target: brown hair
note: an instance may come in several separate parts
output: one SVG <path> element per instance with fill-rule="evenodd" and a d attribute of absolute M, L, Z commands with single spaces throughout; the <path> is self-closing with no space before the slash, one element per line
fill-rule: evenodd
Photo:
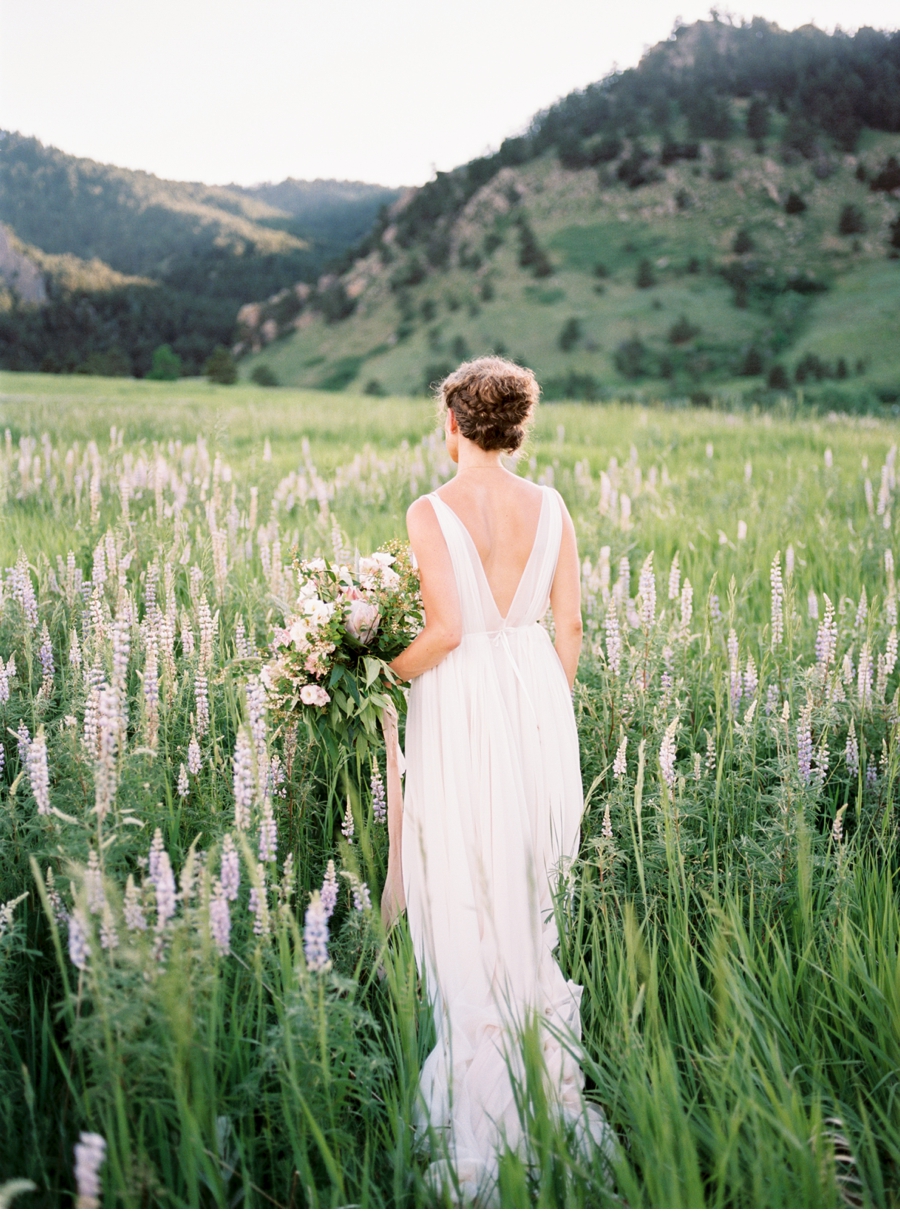
<path fill-rule="evenodd" d="M 438 389 L 438 396 L 441 408 L 453 410 L 461 434 L 485 450 L 515 451 L 522 445 L 540 396 L 540 388 L 532 371 L 500 357 L 487 356 L 461 365 L 442 381 Z"/>

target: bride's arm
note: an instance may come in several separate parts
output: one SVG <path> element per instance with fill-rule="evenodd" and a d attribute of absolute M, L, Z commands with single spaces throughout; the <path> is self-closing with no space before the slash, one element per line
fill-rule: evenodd
<path fill-rule="evenodd" d="M 558 562 L 550 597 L 555 633 L 555 647 L 571 688 L 574 684 L 582 645 L 583 626 L 581 612 L 581 576 L 574 525 L 560 496 L 563 519 L 563 528 Z"/>
<path fill-rule="evenodd" d="M 440 526 L 431 503 L 422 497 L 412 504 L 407 513 L 407 525 L 410 543 L 417 560 L 426 625 L 416 638 L 389 666 L 401 680 L 408 681 L 434 667 L 459 645 L 461 637 L 461 617 L 457 588 L 450 557 Z"/>

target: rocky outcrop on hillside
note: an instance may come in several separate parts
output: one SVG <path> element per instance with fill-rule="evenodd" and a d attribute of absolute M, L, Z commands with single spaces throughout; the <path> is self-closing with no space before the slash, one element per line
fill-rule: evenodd
<path fill-rule="evenodd" d="M 47 294 L 43 275 L 39 267 L 17 247 L 6 227 L 0 223 L 0 281 L 9 304 L 14 298 L 19 304 L 39 306 L 46 302 Z"/>

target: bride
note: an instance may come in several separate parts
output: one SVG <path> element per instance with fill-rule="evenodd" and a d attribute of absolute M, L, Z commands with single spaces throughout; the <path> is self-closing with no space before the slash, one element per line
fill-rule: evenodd
<path fill-rule="evenodd" d="M 553 884 L 577 850 L 582 804 L 578 743 L 571 697 L 582 641 L 579 564 L 573 523 L 559 494 L 508 472 L 500 457 L 521 447 L 538 401 L 539 387 L 532 372 L 495 356 L 462 365 L 440 385 L 447 449 L 458 470 L 451 482 L 412 503 L 407 515 L 409 538 L 420 572 L 426 627 L 391 666 L 398 677 L 411 682 L 406 737 L 406 788 L 402 822 L 394 819 L 382 911 L 387 923 L 406 906 L 419 969 L 433 998 L 437 1043 L 423 1067 L 420 1087 L 421 1123 L 444 1131 L 450 1160 L 464 1198 L 490 1199 L 495 1189 L 499 1150 L 519 1144 L 522 1130 L 513 1086 L 523 1079 L 520 1032 L 537 1014 L 548 1092 L 559 1111 L 604 1144 L 608 1130 L 600 1113 L 582 1102 L 582 1071 L 562 1039 L 580 1036 L 580 987 L 565 979 L 552 954 L 558 940 L 553 911 Z M 549 605 L 554 619 L 554 642 L 540 623 Z"/>

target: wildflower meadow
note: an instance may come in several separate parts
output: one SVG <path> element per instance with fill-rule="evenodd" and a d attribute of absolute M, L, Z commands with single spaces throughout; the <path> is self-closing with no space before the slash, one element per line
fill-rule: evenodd
<path fill-rule="evenodd" d="M 314 694 L 297 714 L 274 708 L 264 671 L 298 604 L 297 560 L 351 568 L 403 535 L 405 507 L 452 475 L 430 403 L 183 383 L 131 383 L 3 374 L 0 389 L 0 1206 L 432 1206 L 452 1203 L 453 1190 L 428 1185 L 428 1165 L 441 1141 L 417 1138 L 411 1126 L 419 1068 L 431 1045 L 431 1013 L 402 921 L 386 937 L 377 908 L 387 860 L 384 753 L 378 730 L 362 729 L 329 747 L 314 720 Z M 888 1206 L 900 1202 L 900 916 L 898 912 L 898 424 L 887 420 L 656 410 L 633 406 L 545 405 L 517 471 L 558 487 L 575 519 L 583 562 L 585 645 L 575 696 L 582 745 L 585 809 L 580 859 L 559 877 L 560 964 L 582 986 L 587 1096 L 601 1104 L 622 1145 L 609 1165 L 554 1120 L 542 1092 L 539 1050 L 528 1035 L 521 1105 L 528 1150 L 501 1160 L 503 1206 Z"/>

